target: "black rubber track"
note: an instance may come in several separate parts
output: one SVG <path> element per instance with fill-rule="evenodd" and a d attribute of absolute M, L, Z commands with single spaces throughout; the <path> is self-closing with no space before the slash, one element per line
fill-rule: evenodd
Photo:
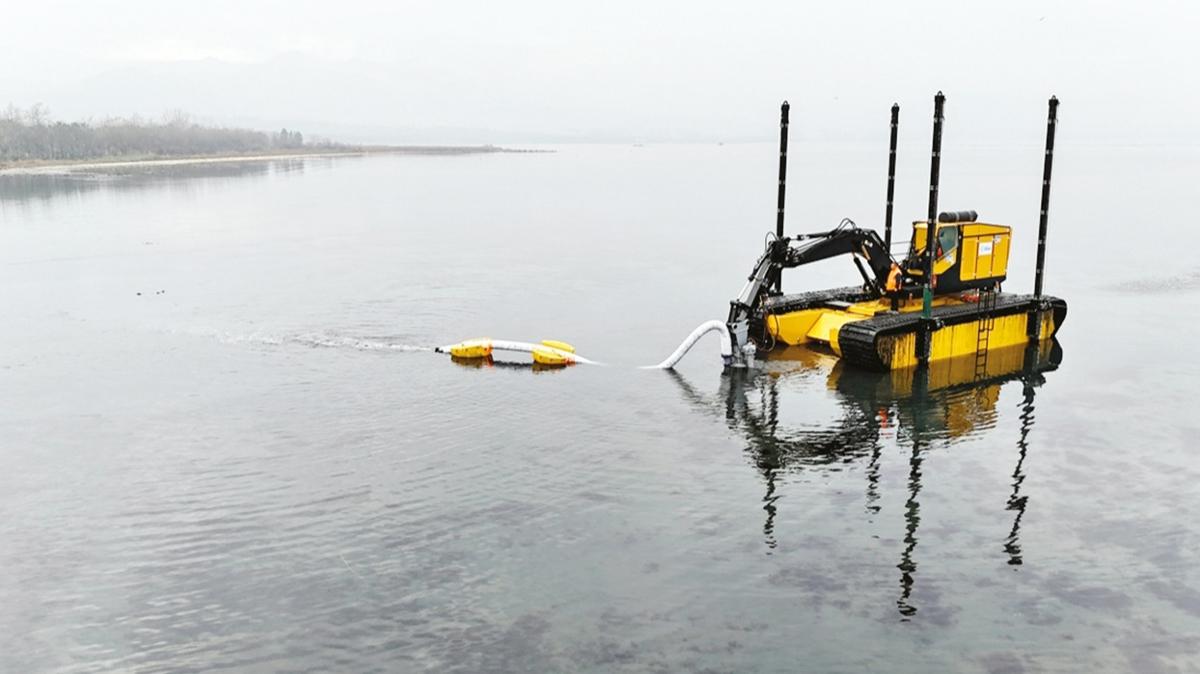
<path fill-rule="evenodd" d="M 917 331 L 921 321 L 920 313 L 911 313 L 878 315 L 865 320 L 848 323 L 839 328 L 838 339 L 842 358 L 852 365 L 871 370 L 890 370 L 890 364 L 884 361 L 877 346 L 879 337 Z M 1037 308 L 1037 303 L 1033 295 L 1014 295 L 1002 294 L 996 298 L 996 305 L 990 312 L 981 312 L 977 304 L 968 304 L 936 308 L 931 312 L 939 327 L 956 325 L 990 317 L 997 317 L 1030 312 Z M 1065 301 L 1056 297 L 1042 296 L 1044 307 L 1053 311 L 1055 331 L 1061 326 L 1066 314 L 1067 307 Z M 1044 335 L 1048 338 L 1054 335 Z"/>

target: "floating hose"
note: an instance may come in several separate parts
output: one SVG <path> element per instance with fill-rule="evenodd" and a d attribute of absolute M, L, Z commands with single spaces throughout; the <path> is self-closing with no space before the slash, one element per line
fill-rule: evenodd
<path fill-rule="evenodd" d="M 546 340 L 539 344 L 524 342 L 479 338 L 452 345 L 437 347 L 433 351 L 465 359 L 482 359 L 491 357 L 494 351 L 520 352 L 532 354 L 535 363 L 554 365 L 586 364 L 602 365 L 574 353 L 574 347 L 566 343 Z M 638 369 L 672 369 L 703 336 L 711 332 L 718 332 L 720 337 L 720 352 L 726 365 L 730 363 L 733 355 L 732 342 L 727 325 L 720 320 L 710 320 L 700 325 L 689 334 L 671 355 L 657 365 L 645 366 Z"/>
<path fill-rule="evenodd" d="M 718 320 L 710 320 L 700 325 L 689 334 L 671 355 L 657 365 L 649 366 L 644 366 L 640 369 L 672 369 L 696 343 L 701 337 L 710 332 L 718 332 L 720 336 L 720 350 L 723 358 L 727 363 L 733 354 L 732 342 L 727 325 L 723 322 Z"/>
<path fill-rule="evenodd" d="M 514 341 L 480 338 L 451 345 L 433 348 L 435 352 L 444 353 L 463 358 L 480 358 L 489 356 L 495 351 L 502 351 L 528 353 L 551 364 L 564 365 L 577 363 L 599 365 L 600 363 L 585 358 L 574 353 L 573 348 L 561 342 L 548 341 L 538 344 Z"/>

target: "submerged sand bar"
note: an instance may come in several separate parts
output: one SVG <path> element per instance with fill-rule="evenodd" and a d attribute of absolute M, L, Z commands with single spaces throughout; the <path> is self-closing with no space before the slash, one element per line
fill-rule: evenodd
<path fill-rule="evenodd" d="M 42 160 L 14 163 L 7 166 L 0 164 L 0 175 L 46 175 L 67 174 L 98 169 L 131 168 L 202 164 L 338 157 L 347 157 L 388 154 L 455 155 L 505 152 L 510 153 L 544 152 L 544 150 L 510 149 L 489 145 L 479 146 L 395 146 L 304 151 L 287 153 L 265 152 L 256 154 L 212 155 L 131 159 L 121 158 L 69 161 Z"/>

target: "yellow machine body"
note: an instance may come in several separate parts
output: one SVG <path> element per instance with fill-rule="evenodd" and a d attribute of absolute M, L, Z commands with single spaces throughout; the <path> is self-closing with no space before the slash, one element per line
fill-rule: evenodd
<path fill-rule="evenodd" d="M 981 330 L 988 332 L 986 345 L 982 348 L 991 351 L 1029 344 L 1028 329 L 1029 314 L 1017 313 L 990 319 L 986 318 L 943 327 L 933 331 L 930 349 L 930 362 L 945 360 L 963 356 L 975 356 L 979 350 L 979 337 Z M 911 368 L 918 365 L 917 346 L 917 331 L 912 331 L 901 334 L 880 337 L 880 348 L 884 350 L 883 358 L 892 370 Z M 1046 311 L 1042 316 L 1041 335 L 1052 336 L 1056 329 L 1054 314 Z"/>
<path fill-rule="evenodd" d="M 811 342 L 833 345 L 836 340 L 836 333 L 846 323 L 864 320 L 889 311 L 892 305 L 886 298 L 855 303 L 840 309 L 820 307 L 778 314 L 769 314 L 765 320 L 767 332 L 777 341 L 790 346 L 796 346 Z M 933 302 L 934 307 L 966 304 L 958 296 L 936 296 Z M 898 310 L 903 313 L 919 312 L 922 308 L 921 300 L 905 300 L 899 303 Z"/>
<path fill-rule="evenodd" d="M 1039 316 L 1042 323 L 1038 332 L 1046 340 L 1056 332 L 1063 314 L 1055 311 L 1031 312 L 1027 310 L 991 311 L 979 305 L 979 296 L 968 293 L 935 296 L 932 303 L 934 319 L 952 316 L 932 332 L 930 362 L 975 355 L 981 352 L 1026 345 L 1029 340 L 1030 316 Z M 843 346 L 838 339 L 845 325 L 899 314 L 917 316 L 923 305 L 918 297 L 900 301 L 894 313 L 889 299 L 883 298 L 852 303 L 832 303 L 840 306 L 822 306 L 781 313 L 768 314 L 764 319 L 765 330 L 777 343 L 788 346 L 817 345 L 827 347 L 836 355 L 843 356 Z M 886 369 L 896 370 L 914 367 L 918 364 L 916 323 L 912 323 L 901 330 L 891 333 L 881 332 L 874 345 L 879 363 Z"/>

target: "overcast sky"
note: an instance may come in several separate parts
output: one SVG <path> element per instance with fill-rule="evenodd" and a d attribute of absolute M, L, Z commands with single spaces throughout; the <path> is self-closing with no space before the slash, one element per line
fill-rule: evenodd
<path fill-rule="evenodd" d="M 934 91 L 948 94 L 950 121 L 972 129 L 982 141 L 1035 134 L 1048 94 L 1058 93 L 1075 139 L 1085 142 L 1198 142 L 1200 4 L 1183 2 L 966 2 L 962 1 L 717 3 L 586 2 L 255 2 L 246 0 L 73 2 L 4 0 L 5 37 L 0 43 L 0 104 L 46 103 L 55 117 L 69 119 L 185 110 L 208 122 L 268 127 L 289 125 L 355 140 L 420 141 L 606 140 L 619 141 L 766 139 L 772 137 L 779 100 L 791 99 L 803 135 L 824 138 L 874 137 L 891 101 L 901 101 L 906 119 L 926 124 Z"/>

